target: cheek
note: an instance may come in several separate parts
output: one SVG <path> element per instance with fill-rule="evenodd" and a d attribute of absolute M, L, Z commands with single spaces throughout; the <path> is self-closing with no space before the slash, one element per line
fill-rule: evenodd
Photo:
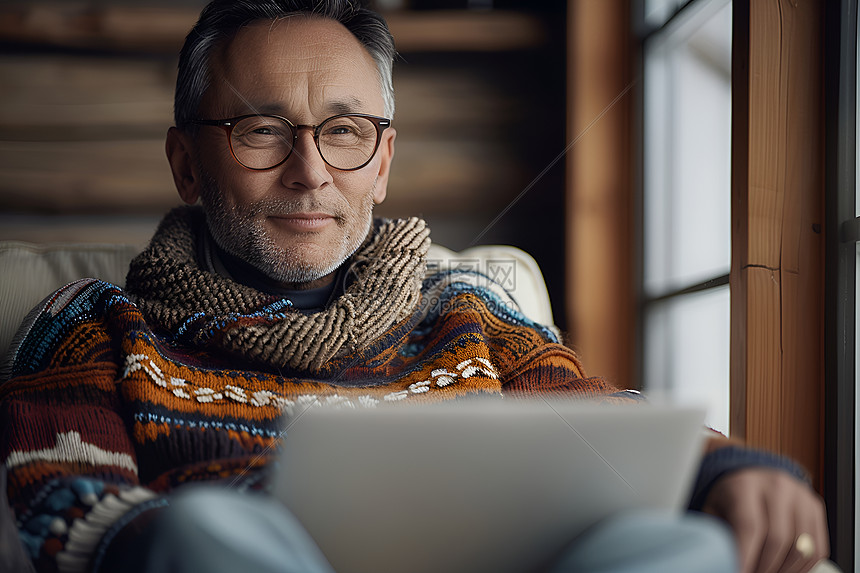
<path fill-rule="evenodd" d="M 363 203 L 368 196 L 372 194 L 377 177 L 377 172 L 373 165 L 369 165 L 364 168 L 356 172 L 347 172 L 334 177 L 334 183 L 348 202 L 354 205 L 359 205 Z"/>
<path fill-rule="evenodd" d="M 203 176 L 208 178 L 220 192 L 222 201 L 227 205 L 235 205 L 260 198 L 268 187 L 273 184 L 272 178 L 276 177 L 268 172 L 253 172 L 245 169 L 236 162 L 226 147 L 217 145 L 212 139 L 206 141 L 205 152 L 201 165 Z"/>
<path fill-rule="evenodd" d="M 225 202 L 230 205 L 239 205 L 255 202 L 265 198 L 267 194 L 266 190 L 272 187 L 271 175 L 264 173 L 254 173 L 240 168 L 236 170 L 223 170 L 218 179 L 219 187 Z"/>

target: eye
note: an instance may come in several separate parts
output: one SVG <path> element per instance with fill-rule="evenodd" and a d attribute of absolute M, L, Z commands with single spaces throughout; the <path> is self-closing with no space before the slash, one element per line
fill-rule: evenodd
<path fill-rule="evenodd" d="M 276 120 L 272 120 L 265 118 L 248 118 L 238 123 L 234 129 L 235 133 L 240 136 L 253 135 L 281 135 L 290 130 L 285 124 Z"/>
<path fill-rule="evenodd" d="M 255 116 L 244 119 L 237 123 L 232 132 L 233 145 L 242 145 L 252 147 L 267 147 L 285 145 L 290 145 L 292 141 L 292 132 L 287 124 L 275 118 Z"/>
<path fill-rule="evenodd" d="M 354 123 L 348 122 L 341 122 L 331 125 L 326 125 L 325 130 L 321 133 L 326 136 L 333 136 L 358 135 L 360 131 Z"/>
<path fill-rule="evenodd" d="M 358 147 L 365 148 L 372 145 L 376 140 L 376 129 L 374 124 L 367 118 L 360 116 L 344 116 L 333 118 L 324 125 L 319 138 L 321 144 L 340 147 Z"/>

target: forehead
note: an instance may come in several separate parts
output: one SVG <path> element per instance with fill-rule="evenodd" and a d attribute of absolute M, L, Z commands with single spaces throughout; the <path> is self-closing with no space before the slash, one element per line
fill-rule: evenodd
<path fill-rule="evenodd" d="M 216 106 L 237 109 L 243 113 L 268 110 L 248 109 L 259 106 L 314 114 L 323 108 L 350 102 L 351 111 L 381 114 L 383 105 L 380 79 L 374 60 L 358 39 L 341 24 L 329 19 L 299 15 L 271 21 L 258 21 L 242 28 L 233 39 L 214 53 L 211 61 L 213 81 L 206 97 Z"/>

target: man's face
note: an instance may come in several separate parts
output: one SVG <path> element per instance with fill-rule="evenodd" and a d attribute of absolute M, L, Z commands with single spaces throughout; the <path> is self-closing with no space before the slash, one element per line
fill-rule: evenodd
<path fill-rule="evenodd" d="M 210 228 L 218 244 L 228 252 L 245 260 L 282 284 L 306 283 L 325 284 L 333 272 L 358 248 L 370 229 L 373 205 L 385 198 L 389 162 L 393 153 L 394 129 L 384 130 L 379 149 L 369 164 L 355 171 L 341 171 L 327 165 L 318 152 L 310 130 L 302 129 L 292 154 L 282 165 L 267 171 L 253 171 L 243 168 L 232 158 L 223 129 L 204 125 L 199 131 L 196 160 L 200 174 L 200 193 Z M 232 42 L 213 56 L 212 84 L 201 105 L 201 119 L 221 119 L 256 113 L 274 114 L 288 118 L 295 124 L 318 124 L 332 115 L 349 112 L 383 116 L 383 101 L 378 72 L 371 56 L 342 24 L 319 18 L 296 17 L 258 23 L 242 29 Z"/>

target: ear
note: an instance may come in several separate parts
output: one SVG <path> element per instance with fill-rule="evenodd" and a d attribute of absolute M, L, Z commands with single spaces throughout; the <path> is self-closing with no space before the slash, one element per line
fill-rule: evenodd
<path fill-rule="evenodd" d="M 381 204 L 384 200 L 387 194 L 387 187 L 391 164 L 395 150 L 394 143 L 396 136 L 396 130 L 393 128 L 389 128 L 384 131 L 378 154 L 380 154 L 380 163 L 373 198 L 375 204 Z"/>
<path fill-rule="evenodd" d="M 193 144 L 190 136 L 175 127 L 170 127 L 167 134 L 165 147 L 168 160 L 170 164 L 175 185 L 180 196 L 185 203 L 190 204 L 196 203 L 200 195 L 200 178 L 196 162 L 192 154 Z"/>

